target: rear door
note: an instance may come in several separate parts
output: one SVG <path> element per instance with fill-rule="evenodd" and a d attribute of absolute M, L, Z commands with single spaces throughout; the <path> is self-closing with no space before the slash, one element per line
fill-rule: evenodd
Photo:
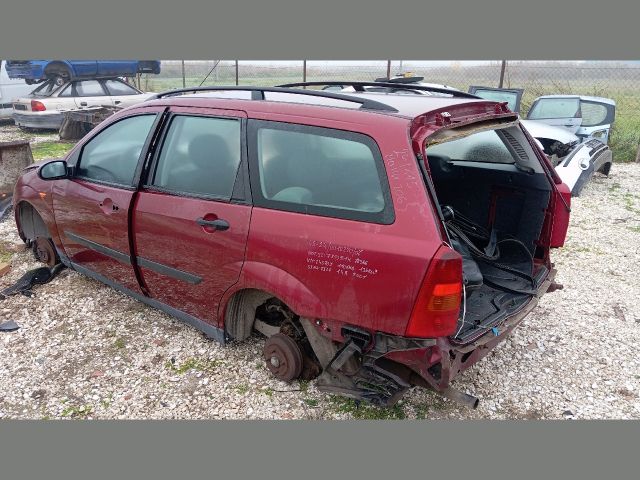
<path fill-rule="evenodd" d="M 132 264 L 130 253 L 129 220 L 131 203 L 136 191 L 136 173 L 139 162 L 143 158 L 159 116 L 160 108 L 142 110 L 117 120 L 100 130 L 85 143 L 75 158 L 75 175 L 70 179 L 56 183 L 53 192 L 53 204 L 57 225 L 66 254 L 75 265 L 99 276 L 102 281 L 115 283 L 140 294 L 140 289 Z"/>
<path fill-rule="evenodd" d="M 106 105 L 111 106 L 112 102 L 110 97 L 104 87 L 102 82 L 98 80 L 93 79 L 91 80 L 84 80 L 73 82 L 73 88 L 72 93 L 77 108 L 81 109 Z"/>
<path fill-rule="evenodd" d="M 580 98 L 576 96 L 569 96 L 565 97 L 557 96 L 552 97 L 542 97 L 535 100 L 530 109 L 527 116 L 528 120 L 538 121 L 547 124 L 564 128 L 574 133 L 576 133 L 582 122 L 580 104 Z"/>
<path fill-rule="evenodd" d="M 127 107 L 139 103 L 147 97 L 123 81 L 118 79 L 108 79 L 103 81 L 108 93 L 109 93 L 112 104 L 118 107 Z"/>
<path fill-rule="evenodd" d="M 499 102 L 507 102 L 509 109 L 514 112 L 519 113 L 521 100 L 523 93 L 523 89 L 514 89 L 496 88 L 480 86 L 471 86 L 469 89 L 469 93 L 484 99 Z"/>
<path fill-rule="evenodd" d="M 245 112 L 194 108 L 173 107 L 162 141 L 137 200 L 134 218 L 134 230 L 137 260 L 145 287 L 152 297 L 163 303 L 213 325 L 218 325 L 218 306 L 223 293 L 237 281 L 243 264 L 252 208 L 248 195 L 244 133 L 246 121 Z"/>

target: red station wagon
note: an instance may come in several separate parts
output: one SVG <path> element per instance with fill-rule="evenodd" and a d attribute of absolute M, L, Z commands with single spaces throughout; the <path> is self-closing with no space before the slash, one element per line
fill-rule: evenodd
<path fill-rule="evenodd" d="M 475 408 L 479 400 L 450 387 L 451 381 L 508 336 L 537 303 L 539 296 L 558 287 L 549 249 L 562 246 L 568 225 L 570 194 L 539 147 L 504 103 L 482 100 L 461 92 L 443 92 L 427 86 L 435 95 L 399 95 L 359 91 L 347 94 L 279 87 L 214 87 L 171 91 L 117 113 L 93 130 L 64 159 L 30 166 L 15 187 L 15 214 L 20 236 L 46 264 L 62 263 L 194 326 L 219 342 L 246 340 L 254 331 L 266 336 L 263 356 L 269 370 L 282 381 L 317 378 L 318 389 L 390 406 L 411 386 L 427 387 Z"/>

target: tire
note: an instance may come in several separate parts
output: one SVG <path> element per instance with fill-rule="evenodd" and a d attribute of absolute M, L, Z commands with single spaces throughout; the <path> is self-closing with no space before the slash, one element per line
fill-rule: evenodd
<path fill-rule="evenodd" d="M 60 86 L 71 79 L 71 72 L 67 66 L 59 63 L 50 65 L 45 69 L 45 77 L 53 81 L 55 85 Z"/>

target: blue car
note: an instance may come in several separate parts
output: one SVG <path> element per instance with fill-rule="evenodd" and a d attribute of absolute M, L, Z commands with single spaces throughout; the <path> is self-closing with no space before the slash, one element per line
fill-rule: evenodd
<path fill-rule="evenodd" d="M 134 76 L 138 73 L 149 73 L 158 74 L 160 70 L 160 61 L 156 60 L 25 60 L 8 60 L 6 64 L 6 70 L 10 79 L 24 79 L 29 85 L 47 79 L 53 80 L 57 85 L 61 85 L 68 81 L 85 78 L 127 76 Z"/>

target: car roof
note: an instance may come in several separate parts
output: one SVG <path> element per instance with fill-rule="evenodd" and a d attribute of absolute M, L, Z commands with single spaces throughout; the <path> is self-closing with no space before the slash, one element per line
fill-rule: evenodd
<path fill-rule="evenodd" d="M 444 96 L 410 95 L 401 95 L 384 92 L 358 92 L 348 93 L 349 97 L 364 98 L 382 103 L 394 108 L 397 112 L 381 110 L 360 109 L 359 104 L 332 98 L 306 96 L 294 93 L 279 92 L 276 99 L 255 100 L 234 98 L 216 93 L 209 92 L 161 98 L 148 101 L 146 105 L 173 105 L 243 110 L 249 112 L 266 112 L 296 115 L 309 115 L 312 108 L 315 116 L 319 118 L 343 120 L 347 114 L 351 121 L 356 121 L 357 116 L 375 115 L 379 116 L 398 117 L 411 120 L 426 113 L 456 105 L 478 103 L 487 103 L 487 100 L 479 99 Z"/>
<path fill-rule="evenodd" d="M 615 100 L 603 97 L 591 96 L 584 95 L 564 94 L 566 95 L 560 94 L 555 94 L 551 95 L 546 95 L 538 97 L 536 100 L 540 99 L 551 98 L 578 98 L 582 100 L 606 103 L 611 105 L 615 105 Z"/>

